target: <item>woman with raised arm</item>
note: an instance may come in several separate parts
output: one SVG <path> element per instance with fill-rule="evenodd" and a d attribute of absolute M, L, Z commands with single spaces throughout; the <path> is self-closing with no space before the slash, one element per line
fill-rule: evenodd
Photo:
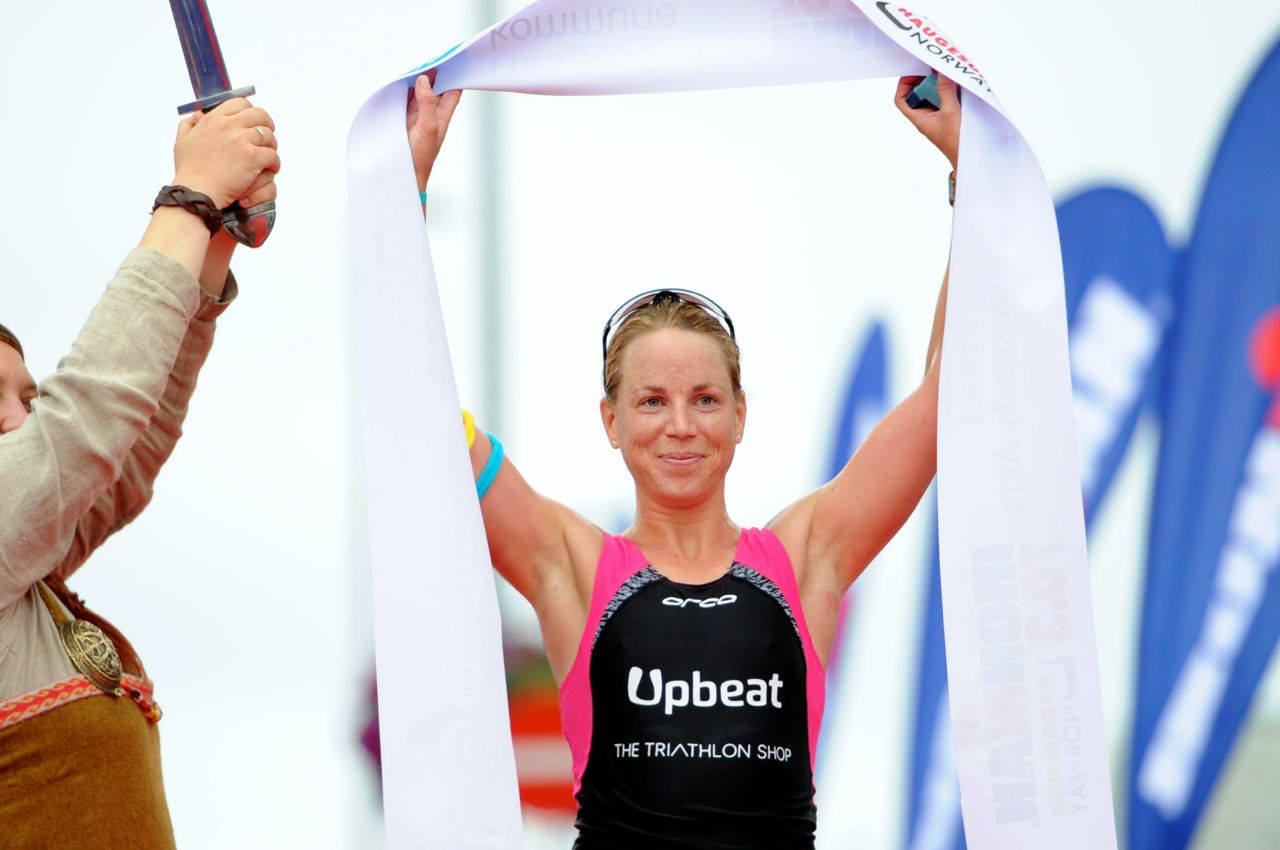
<path fill-rule="evenodd" d="M 220 228 L 221 210 L 238 199 L 247 206 L 273 199 L 279 160 L 273 123 L 268 113 L 239 98 L 181 123 L 174 149 L 175 177 L 158 195 L 152 218 L 137 248 L 127 256 L 57 371 L 37 386 L 27 369 L 21 344 L 14 332 L 0 326 L 0 649 L 0 844 L 8 850 L 102 847 L 156 850 L 175 847 L 160 771 L 157 723 L 160 714 L 142 663 L 127 640 L 67 589 L 66 581 L 106 538 L 134 519 L 150 501 L 154 479 L 178 440 L 196 379 L 212 343 L 215 321 L 238 291 L 228 269 L 235 244 Z"/>
<path fill-rule="evenodd" d="M 560 687 L 563 728 L 572 752 L 580 848 L 657 847 L 812 848 L 815 830 L 813 763 L 824 700 L 824 667 L 845 591 L 909 516 L 934 476 L 939 362 L 946 288 L 944 275 L 922 384 L 888 414 L 835 479 L 785 508 L 763 528 L 741 528 L 726 513 L 725 478 L 748 418 L 733 324 L 728 314 L 708 297 L 678 288 L 644 293 L 620 307 L 606 322 L 603 337 L 603 391 L 599 411 L 606 435 L 634 478 L 636 509 L 632 526 L 616 537 L 532 489 L 500 448 L 463 413 L 491 556 L 496 569 L 530 601 L 538 615 L 551 668 Z M 409 110 L 409 136 L 422 192 L 457 102 L 456 92 L 436 98 L 425 76 L 418 80 Z M 917 111 L 906 107 L 905 97 L 921 77 L 899 80 L 897 107 L 956 167 L 960 114 L 955 84 L 940 79 L 941 110 Z"/>

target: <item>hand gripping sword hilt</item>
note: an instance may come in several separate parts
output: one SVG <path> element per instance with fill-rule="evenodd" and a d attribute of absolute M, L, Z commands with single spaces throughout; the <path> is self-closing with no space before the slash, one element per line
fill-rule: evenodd
<path fill-rule="evenodd" d="M 231 82 L 207 5 L 206 0 L 169 0 L 196 101 L 177 107 L 179 114 L 184 115 L 198 110 L 208 112 L 230 99 L 255 94 L 254 86 L 234 88 Z M 263 244 L 272 230 L 276 215 L 274 202 L 268 202 L 246 209 L 235 203 L 222 211 L 223 229 L 243 245 L 255 248 Z"/>
<path fill-rule="evenodd" d="M 223 229 L 241 244 L 251 248 L 260 247 L 270 235 L 276 219 L 276 206 L 273 200 L 245 208 L 236 201 L 223 210 Z M 225 101 L 238 97 L 246 97 L 255 93 L 253 85 L 228 91 L 179 107 L 180 115 L 198 110 L 209 112 Z"/>

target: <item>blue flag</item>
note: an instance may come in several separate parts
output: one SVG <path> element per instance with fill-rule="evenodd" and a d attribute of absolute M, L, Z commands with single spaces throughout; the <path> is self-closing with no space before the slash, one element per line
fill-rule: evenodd
<path fill-rule="evenodd" d="M 1060 204 L 1057 210 L 1066 289 L 1074 400 L 1086 521 L 1092 520 L 1124 455 L 1141 411 L 1147 400 L 1170 314 L 1174 258 L 1158 220 L 1145 201 L 1123 190 L 1104 188 L 1083 193 Z M 907 807 L 907 847 L 911 850 L 958 850 L 965 847 L 953 756 L 946 679 L 936 521 L 928 566 Z"/>
<path fill-rule="evenodd" d="M 855 353 L 837 420 L 835 434 L 823 481 L 829 481 L 837 475 L 888 410 L 888 331 L 884 319 L 876 318 L 871 321 L 860 347 Z M 845 681 L 844 669 L 851 634 L 850 619 L 852 612 L 852 589 L 843 601 L 831 650 L 827 662 L 827 682 L 828 698 L 825 713 L 827 724 L 839 723 L 842 685 Z M 825 748 L 820 748 L 818 755 L 818 770 L 825 764 Z"/>
<path fill-rule="evenodd" d="M 944 648 L 937 523 L 936 497 L 931 497 L 933 512 L 920 650 L 908 791 L 906 845 L 911 850 L 964 850 L 965 844 L 961 823 L 958 780 L 953 755 Z"/>
<path fill-rule="evenodd" d="M 1159 362 L 1157 356 L 1172 315 L 1175 258 L 1156 215 L 1142 199 L 1121 189 L 1099 188 L 1068 199 L 1057 206 L 1069 326 L 1074 405 L 1086 523 L 1091 522 L 1128 447 L 1142 408 L 1151 401 Z"/>
<path fill-rule="evenodd" d="M 857 449 L 888 410 L 887 327 L 883 319 L 876 318 L 871 321 L 860 349 L 855 355 L 839 415 L 824 482 L 832 479 L 841 471 Z"/>
<path fill-rule="evenodd" d="M 1149 561 L 1143 604 L 1129 789 L 1129 850 L 1178 850 L 1188 846 L 1280 635 L 1280 583 L 1275 576 L 1280 547 L 1280 210 L 1275 171 L 1280 125 L 1280 43 L 1265 58 L 1230 121 L 1204 191 L 1192 239 L 1181 269 L 1166 384 L 1160 400 L 1163 429 L 1150 533 Z"/>

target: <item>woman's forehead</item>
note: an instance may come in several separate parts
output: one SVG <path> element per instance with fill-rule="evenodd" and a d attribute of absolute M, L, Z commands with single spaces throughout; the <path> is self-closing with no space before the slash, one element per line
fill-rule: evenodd
<path fill-rule="evenodd" d="M 659 328 L 643 334 L 633 339 L 624 352 L 624 356 L 635 353 L 634 361 L 655 362 L 665 360 L 679 360 L 694 357 L 710 360 L 723 359 L 722 350 L 717 341 L 707 334 L 680 328 Z"/>
<path fill-rule="evenodd" d="M 19 390 L 34 386 L 34 381 L 21 355 L 9 344 L 0 341 L 0 384 L 12 389 Z"/>
<path fill-rule="evenodd" d="M 730 379 L 728 366 L 720 345 L 707 335 L 681 329 L 667 328 L 644 334 L 631 342 L 624 351 L 621 364 L 623 383 L 630 384 L 678 383 L 691 385 L 727 385 Z"/>

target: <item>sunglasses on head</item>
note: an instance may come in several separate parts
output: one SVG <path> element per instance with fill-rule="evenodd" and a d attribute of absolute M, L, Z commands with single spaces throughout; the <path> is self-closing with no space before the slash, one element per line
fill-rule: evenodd
<path fill-rule="evenodd" d="M 732 339 L 736 339 L 733 323 L 726 311 L 710 298 L 690 290 L 680 289 L 658 289 L 642 293 L 627 301 L 614 312 L 606 323 L 602 336 L 602 357 L 606 359 L 610 339 L 614 332 L 634 313 L 649 306 L 670 302 L 682 302 L 697 306 L 720 321 Z"/>

